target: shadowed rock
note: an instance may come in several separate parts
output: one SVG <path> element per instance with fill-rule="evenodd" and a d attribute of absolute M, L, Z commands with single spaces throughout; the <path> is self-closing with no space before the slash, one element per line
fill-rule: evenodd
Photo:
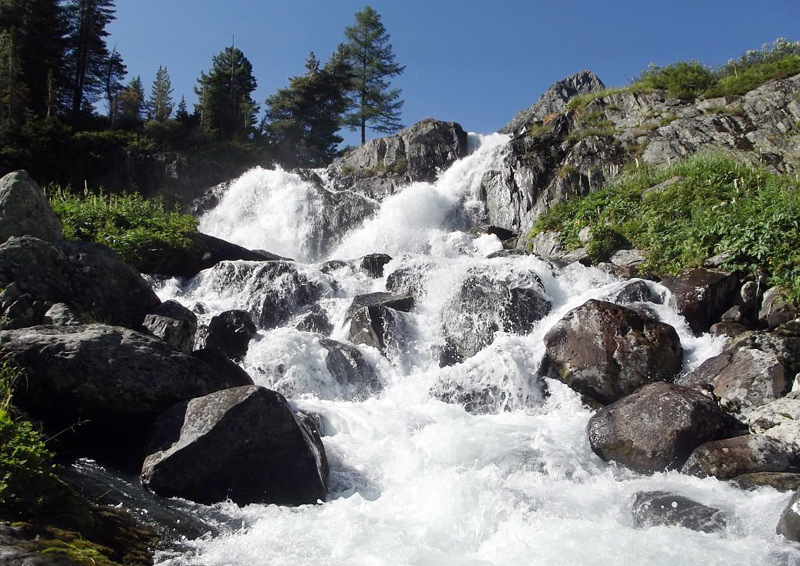
<path fill-rule="evenodd" d="M 709 533 L 721 531 L 725 529 L 727 522 L 724 514 L 721 510 L 703 505 L 685 497 L 664 491 L 637 492 L 631 506 L 634 523 L 637 527 L 668 526 L 679 526 L 698 531 Z"/>

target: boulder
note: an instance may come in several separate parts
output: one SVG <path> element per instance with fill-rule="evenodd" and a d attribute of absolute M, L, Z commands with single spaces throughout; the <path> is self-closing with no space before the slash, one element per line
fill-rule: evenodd
<path fill-rule="evenodd" d="M 682 473 L 702 477 L 712 476 L 724 480 L 730 479 L 739 475 L 760 472 L 800 472 L 800 458 L 791 446 L 775 439 L 762 435 L 752 434 L 718 440 L 705 443 L 695 449 L 681 468 Z"/>
<path fill-rule="evenodd" d="M 679 313 L 684 316 L 692 330 L 697 334 L 707 332 L 713 324 L 719 321 L 722 314 L 732 306 L 737 297 L 738 285 L 738 280 L 734 274 L 702 268 L 695 268 L 677 276 L 664 278 L 661 283 L 670 290 Z"/>
<path fill-rule="evenodd" d="M 721 510 L 703 505 L 686 497 L 663 491 L 643 491 L 636 493 L 631 505 L 631 510 L 635 526 L 640 527 L 665 526 L 679 526 L 698 531 L 709 533 L 717 532 L 725 529 L 727 522 L 725 515 Z"/>
<path fill-rule="evenodd" d="M 171 250 L 154 257 L 150 263 L 139 266 L 144 272 L 172 277 L 182 277 L 188 279 L 193 277 L 203 270 L 214 266 L 222 261 L 233 261 L 237 260 L 254 261 L 273 261 L 286 259 L 272 253 L 260 250 L 251 250 L 216 237 L 198 232 L 187 232 L 182 235 L 189 241 L 188 246 L 177 250 Z"/>
<path fill-rule="evenodd" d="M 785 396 L 756 408 L 749 413 L 747 423 L 752 432 L 768 436 L 794 446 L 796 450 L 800 450 L 800 391 L 792 391 Z"/>
<path fill-rule="evenodd" d="M 605 461 L 613 461 L 639 472 L 648 473 L 680 468 L 695 448 L 706 442 L 727 437 L 729 432 L 729 419 L 710 397 L 697 390 L 663 382 L 657 382 L 643 387 L 632 394 L 600 410 L 589 420 L 587 431 L 592 450 Z"/>
<path fill-rule="evenodd" d="M 389 348 L 398 345 L 405 325 L 402 313 L 410 311 L 414 304 L 414 298 L 410 295 L 404 295 L 380 292 L 357 295 L 349 308 L 346 316 L 350 323 L 348 335 L 348 340 L 355 344 L 362 344 L 376 348 L 385 354 Z"/>
<path fill-rule="evenodd" d="M 15 402 L 34 418 L 42 420 L 50 431 L 59 431 L 76 425 L 74 442 L 82 453 L 93 453 L 118 450 L 119 446 L 129 446 L 133 456 L 143 446 L 151 424 L 157 415 L 176 403 L 222 389 L 253 383 L 246 375 L 238 379 L 219 373 L 201 360 L 178 351 L 156 337 L 123 328 L 104 325 L 81 325 L 77 326 L 40 326 L 16 330 L 0 331 L 0 349 L 25 370 L 27 379 L 15 389 Z"/>
<path fill-rule="evenodd" d="M 61 241 L 54 244 L 29 236 L 11 238 L 0 246 L 0 328 L 9 329 L 41 324 L 47 311 L 54 303 L 64 303 L 84 317 L 113 324 L 135 328 L 141 325 L 145 317 L 160 301 L 149 285 L 136 270 L 123 262 L 115 252 L 100 244 Z"/>
<path fill-rule="evenodd" d="M 180 497 L 201 503 L 210 504 L 229 499 L 237 504 L 264 503 L 295 505 L 314 503 L 325 499 L 328 485 L 328 468 L 323 445 L 316 432 L 294 415 L 286 400 L 278 393 L 258 386 L 244 386 L 217 392 L 181 403 L 167 411 L 158 418 L 141 472 L 142 484 L 164 497 Z"/>
<path fill-rule="evenodd" d="M 550 312 L 551 303 L 547 297 L 541 279 L 533 272 L 516 273 L 507 278 L 501 277 L 488 270 L 473 269 L 469 272 L 456 291 L 446 302 L 442 310 L 442 326 L 445 343 L 440 356 L 440 364 L 444 366 L 462 362 L 493 342 L 495 333 L 499 331 L 520 334 L 530 332 L 535 324 Z"/>
<path fill-rule="evenodd" d="M 759 321 L 770 329 L 776 328 L 782 324 L 791 320 L 797 316 L 798 312 L 783 296 L 783 290 L 779 287 L 772 287 L 764 293 L 760 310 L 758 315 Z"/>
<path fill-rule="evenodd" d="M 60 220 L 53 211 L 42 190 L 26 171 L 19 170 L 8 174 L 0 179 L 0 243 L 4 242 L 11 237 L 28 235 L 50 242 L 54 242 L 62 238 L 62 230 Z"/>
<path fill-rule="evenodd" d="M 330 320 L 326 311 L 316 303 L 310 307 L 300 318 L 299 322 L 294 326 L 298 330 L 321 334 L 328 337 L 333 331 L 334 327 Z"/>
<path fill-rule="evenodd" d="M 628 305 L 643 302 L 647 302 L 655 304 L 663 304 L 663 297 L 656 291 L 646 281 L 639 279 L 640 280 L 629 281 L 609 299 L 611 302 L 622 305 Z"/>
<path fill-rule="evenodd" d="M 800 489 L 792 497 L 783 512 L 779 520 L 776 530 L 777 534 L 784 536 L 788 541 L 800 543 Z"/>
<path fill-rule="evenodd" d="M 326 338 L 321 338 L 319 343 L 326 351 L 325 360 L 328 370 L 340 385 L 349 393 L 348 398 L 363 399 L 381 390 L 381 383 L 373 367 L 364 357 L 358 349 L 350 345 Z"/>
<path fill-rule="evenodd" d="M 742 474 L 732 478 L 731 482 L 741 489 L 750 490 L 756 489 L 762 487 L 771 487 L 782 492 L 795 491 L 800 489 L 800 473 L 776 472 L 757 472 Z"/>
<path fill-rule="evenodd" d="M 63 303 L 56 303 L 51 306 L 44 315 L 42 324 L 49 325 L 67 326 L 74 325 L 79 325 L 84 323 L 80 315 L 76 310 Z"/>
<path fill-rule="evenodd" d="M 250 340 L 256 335 L 257 330 L 248 313 L 242 310 L 233 310 L 223 312 L 218 315 L 213 316 L 208 326 L 206 340 L 206 347 L 215 348 L 225 353 L 231 359 L 237 361 L 243 360 L 246 354 Z"/>
<path fill-rule="evenodd" d="M 185 353 L 191 353 L 197 329 L 197 318 L 194 313 L 176 301 L 169 300 L 157 306 L 145 316 L 144 327 L 154 335 L 160 338 L 175 348 Z"/>
<path fill-rule="evenodd" d="M 229 383 L 234 383 L 240 385 L 247 385 L 253 383 L 252 379 L 246 371 L 240 366 L 229 358 L 224 352 L 212 347 L 204 347 L 193 351 L 190 356 L 201 361 L 211 368 L 220 378 L 225 380 Z"/>
<path fill-rule="evenodd" d="M 320 284 L 311 280 L 299 270 L 296 264 L 284 261 L 250 262 L 236 261 L 224 261 L 198 275 L 203 285 L 220 293 L 233 298 L 237 309 L 247 311 L 258 328 L 265 329 L 272 329 L 284 324 L 297 312 L 317 302 L 323 292 Z"/>
<path fill-rule="evenodd" d="M 362 257 L 359 261 L 360 267 L 364 270 L 373 278 L 381 278 L 384 274 L 384 268 L 393 258 L 387 254 L 375 253 Z"/>
<path fill-rule="evenodd" d="M 659 381 L 672 381 L 682 367 L 682 350 L 679 338 L 674 328 L 657 320 L 645 317 L 631 309 L 604 301 L 591 300 L 571 311 L 548 331 L 544 339 L 546 349 L 548 373 L 555 378 L 559 378 L 576 391 L 604 404 L 613 403 L 647 384 Z"/>
<path fill-rule="evenodd" d="M 426 278 L 430 271 L 432 265 L 423 263 L 416 263 L 403 266 L 388 274 L 386 278 L 386 287 L 387 291 L 397 294 L 408 294 L 418 298 L 422 297 L 425 293 Z"/>

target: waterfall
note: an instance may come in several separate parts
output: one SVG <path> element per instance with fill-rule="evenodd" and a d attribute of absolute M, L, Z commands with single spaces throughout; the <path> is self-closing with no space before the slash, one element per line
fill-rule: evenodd
<path fill-rule="evenodd" d="M 503 248 L 495 236 L 472 233 L 483 216 L 480 187 L 484 173 L 498 167 L 508 144 L 505 135 L 471 136 L 476 149 L 430 183 L 415 183 L 379 202 L 325 188 L 323 180 L 312 181 L 281 170 L 254 169 L 233 182 L 217 207 L 201 218 L 201 230 L 251 248 L 262 249 L 298 260 L 276 271 L 252 262 L 224 262 L 189 281 L 170 280 L 157 290 L 162 300 L 174 299 L 197 311 L 202 321 L 223 310 L 241 307 L 263 322 L 242 364 L 258 384 L 283 392 L 297 408 L 313 415 L 319 424 L 331 468 L 331 490 L 326 503 L 293 508 L 270 505 L 188 504 L 195 514 L 214 526 L 214 534 L 159 552 L 156 563 L 166 566 L 201 565 L 407 565 L 702 564 L 739 565 L 800 563 L 800 555 L 776 538 L 773 530 L 789 497 L 768 488 L 746 492 L 714 479 L 701 479 L 672 472 L 640 475 L 600 460 L 590 449 L 585 430 L 591 413 L 577 394 L 558 381 L 540 376 L 544 335 L 564 314 L 591 298 L 612 298 L 624 283 L 604 271 L 575 264 L 562 269 L 534 256 L 494 254 Z M 439 367 L 446 340 L 442 328 L 469 326 L 453 309 L 453 297 L 471 276 L 542 294 L 549 308 L 528 331 L 496 328 L 478 352 L 455 364 Z M 354 295 L 385 290 L 390 285 L 414 290 L 415 306 L 402 317 L 398 341 L 383 352 L 361 344 L 359 351 L 374 370 L 374 382 L 365 388 L 341 383 L 326 362 L 326 340 L 348 343 L 347 311 Z M 722 510 L 731 518 L 723 533 L 708 534 L 677 527 L 635 528 L 630 511 L 630 499 L 641 490 L 669 490 Z M 695 338 L 682 318 L 668 305 L 650 305 L 660 319 L 676 327 L 684 349 L 685 372 L 721 350 L 721 341 L 706 335 Z M 295 328 L 312 304 L 324 310 L 333 327 L 330 339 Z M 381 277 L 373 278 L 353 260 L 376 251 L 392 256 Z M 263 314 L 275 305 L 274 294 L 291 305 L 276 315 Z"/>

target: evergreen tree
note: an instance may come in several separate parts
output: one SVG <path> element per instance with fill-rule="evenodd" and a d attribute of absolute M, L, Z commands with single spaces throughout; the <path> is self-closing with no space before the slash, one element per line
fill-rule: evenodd
<path fill-rule="evenodd" d="M 157 72 L 156 77 L 152 86 L 150 98 L 148 102 L 148 115 L 149 119 L 161 122 L 166 121 L 170 116 L 174 106 L 172 98 L 173 91 L 169 74 L 166 68 L 160 66 Z M 185 100 L 183 103 L 185 112 Z"/>
<path fill-rule="evenodd" d="M 190 120 L 190 116 L 188 112 L 187 105 L 186 101 L 184 96 L 181 96 L 181 99 L 177 107 L 175 115 L 175 120 L 181 123 L 186 123 Z"/>
<path fill-rule="evenodd" d="M 306 62 L 306 75 L 291 78 L 289 86 L 280 90 L 266 100 L 266 132 L 269 142 L 275 149 L 278 161 L 287 166 L 317 167 L 325 165 L 332 160 L 342 139 L 337 133 L 341 126 L 342 115 L 348 107 L 347 95 L 351 79 L 349 66 L 343 56 L 335 54 L 323 69 L 312 52 Z"/>
<path fill-rule="evenodd" d="M 393 133 L 403 128 L 400 118 L 403 101 L 400 97 L 401 89 L 389 89 L 389 79 L 402 73 L 406 67 L 397 65 L 389 36 L 380 20 L 379 14 L 368 5 L 363 10 L 355 15 L 356 24 L 345 29 L 349 62 L 353 71 L 352 101 L 353 109 L 347 120 L 349 126 L 354 129 L 360 129 L 362 146 L 366 140 L 366 128 L 382 133 Z"/>
<path fill-rule="evenodd" d="M 141 78 L 137 75 L 129 83 L 117 96 L 117 116 L 115 122 L 120 127 L 124 129 L 137 129 L 142 123 L 143 119 L 145 98 Z"/>
<path fill-rule="evenodd" d="M 22 78 L 23 74 L 19 54 L 15 40 L 15 35 L 12 30 L 3 30 L 0 34 L 0 124 L 4 132 L 15 129 L 24 122 L 25 115 L 27 88 Z"/>
<path fill-rule="evenodd" d="M 68 107 L 71 113 L 76 115 L 83 111 L 91 111 L 92 104 L 98 100 L 105 92 L 105 73 L 110 55 L 105 42 L 107 35 L 106 26 L 115 19 L 114 12 L 114 0 L 66 0 L 64 7 L 68 26 L 66 67 L 68 75 L 66 80 L 68 103 Z"/>
<path fill-rule="evenodd" d="M 108 107 L 108 115 L 112 120 L 112 128 L 115 124 L 115 118 L 118 113 L 118 106 L 119 102 L 118 97 L 119 93 L 123 90 L 122 80 L 127 73 L 127 69 L 118 52 L 114 49 L 106 61 L 103 79 L 105 95 Z"/>
<path fill-rule="evenodd" d="M 216 134 L 220 140 L 229 140 L 235 138 L 248 138 L 253 132 L 258 106 L 251 96 L 256 87 L 256 80 L 253 75 L 250 62 L 239 49 L 231 46 L 212 58 L 212 67 L 208 74 L 202 72 L 195 90 L 199 99 L 197 111 L 201 119 L 201 125 L 204 131 Z"/>

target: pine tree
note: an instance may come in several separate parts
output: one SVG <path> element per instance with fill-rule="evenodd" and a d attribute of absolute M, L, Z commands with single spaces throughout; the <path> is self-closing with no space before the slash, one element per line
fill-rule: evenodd
<path fill-rule="evenodd" d="M 3 30 L 0 34 L 0 123 L 4 131 L 14 129 L 24 121 L 25 113 L 25 104 L 27 92 L 26 86 L 22 78 L 22 69 L 13 31 Z"/>
<path fill-rule="evenodd" d="M 406 67 L 397 65 L 389 36 L 380 20 L 379 14 L 368 5 L 363 10 L 355 15 L 356 24 L 345 29 L 347 40 L 348 59 L 353 71 L 353 81 L 352 94 L 353 109 L 348 118 L 348 125 L 354 129 L 360 129 L 362 146 L 366 140 L 366 128 L 382 133 L 393 133 L 403 128 L 400 117 L 404 101 L 400 98 L 401 89 L 389 89 L 389 79 L 402 73 Z"/>
<path fill-rule="evenodd" d="M 112 126 L 115 126 L 115 118 L 118 113 L 118 106 L 119 102 L 118 97 L 119 93 L 123 90 L 122 80 L 127 73 L 127 69 L 118 52 L 114 49 L 106 61 L 103 78 L 104 88 L 108 109 L 108 115 L 112 120 Z"/>
<path fill-rule="evenodd" d="M 251 96 L 256 87 L 256 81 L 252 72 L 252 66 L 249 61 L 239 49 L 232 46 L 212 58 L 212 67 L 208 74 L 202 72 L 195 90 L 199 100 L 197 110 L 200 115 L 202 128 L 207 132 L 217 135 L 220 140 L 229 140 L 235 138 L 248 138 L 253 132 L 258 106 Z"/>
<path fill-rule="evenodd" d="M 117 97 L 117 116 L 115 121 L 122 129 L 137 129 L 142 123 L 143 119 L 145 98 L 141 78 L 138 76 L 132 78 L 126 87 L 121 91 Z"/>
<path fill-rule="evenodd" d="M 156 121 L 163 122 L 170 118 L 174 105 L 172 98 L 173 91 L 169 74 L 166 68 L 160 66 L 157 72 L 156 77 L 152 86 L 150 98 L 148 102 L 148 118 Z"/>
<path fill-rule="evenodd" d="M 291 78 L 289 86 L 280 90 L 266 100 L 266 135 L 276 152 L 278 161 L 288 167 L 317 167 L 325 165 L 332 160 L 342 139 L 337 133 L 341 126 L 342 116 L 348 106 L 347 94 L 351 80 L 349 66 L 344 58 L 335 54 L 322 69 L 312 51 L 306 62 L 306 75 Z"/>
<path fill-rule="evenodd" d="M 181 123 L 185 123 L 190 120 L 190 116 L 188 112 L 187 105 L 186 101 L 183 95 L 177 107 L 175 115 L 175 120 Z"/>
<path fill-rule="evenodd" d="M 107 35 L 106 26 L 115 19 L 114 12 L 114 0 L 67 0 L 64 6 L 68 26 L 67 41 L 67 88 L 68 106 L 72 114 L 76 115 L 83 111 L 90 111 L 93 104 L 103 95 L 105 90 L 104 75 L 110 55 L 105 42 Z"/>

